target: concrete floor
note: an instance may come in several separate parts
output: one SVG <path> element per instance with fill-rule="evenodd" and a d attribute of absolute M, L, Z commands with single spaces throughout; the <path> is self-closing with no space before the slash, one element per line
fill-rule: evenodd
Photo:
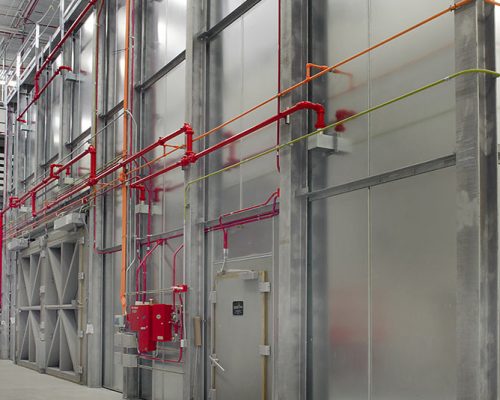
<path fill-rule="evenodd" d="M 44 374 L 40 374 L 32 370 L 15 365 L 10 361 L 0 360 L 0 399 L 3 400 L 106 400 L 117 400 L 122 399 L 122 394 L 104 389 L 92 389 Z"/>

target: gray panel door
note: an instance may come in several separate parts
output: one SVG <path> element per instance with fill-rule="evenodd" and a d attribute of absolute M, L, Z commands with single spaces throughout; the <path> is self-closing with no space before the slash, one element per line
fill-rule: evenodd
<path fill-rule="evenodd" d="M 265 398 L 264 390 L 266 382 L 265 359 L 260 353 L 260 346 L 263 342 L 263 328 L 265 330 L 266 306 L 263 294 L 259 292 L 259 274 L 231 272 L 224 274 L 219 274 L 216 279 L 215 330 L 215 351 L 212 357 L 215 361 L 214 365 L 216 396 L 217 400 L 253 400 Z"/>
<path fill-rule="evenodd" d="M 22 252 L 19 257 L 17 275 L 18 286 L 17 297 L 19 315 L 17 327 L 18 336 L 16 353 L 18 364 L 65 379 L 80 383 L 85 383 L 84 357 L 85 347 L 83 333 L 83 321 L 86 313 L 83 250 L 83 231 L 69 233 L 56 231 L 50 233 L 46 239 L 39 239 L 31 242 L 29 248 Z"/>

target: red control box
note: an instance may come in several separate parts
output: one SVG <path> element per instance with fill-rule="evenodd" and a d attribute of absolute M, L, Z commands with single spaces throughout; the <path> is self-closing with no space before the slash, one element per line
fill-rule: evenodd
<path fill-rule="evenodd" d="M 140 353 L 150 352 L 156 350 L 156 342 L 152 340 L 151 317 L 151 310 L 152 308 L 150 304 L 141 304 L 137 305 L 131 306 L 131 311 L 128 316 L 128 320 L 130 325 L 130 329 L 137 332 L 138 340 L 138 349 Z"/>
<path fill-rule="evenodd" d="M 173 339 L 172 326 L 173 324 L 172 317 L 174 310 L 173 305 L 161 304 L 154 304 L 151 306 L 152 316 L 152 340 L 156 342 L 171 342 Z"/>
<path fill-rule="evenodd" d="M 173 321 L 174 308 L 172 305 L 162 304 L 137 304 L 130 307 L 130 312 L 127 317 L 130 330 L 137 332 L 138 346 L 139 353 L 151 352 L 156 350 L 156 342 L 169 342 L 173 341 L 173 331 L 174 319 Z"/>

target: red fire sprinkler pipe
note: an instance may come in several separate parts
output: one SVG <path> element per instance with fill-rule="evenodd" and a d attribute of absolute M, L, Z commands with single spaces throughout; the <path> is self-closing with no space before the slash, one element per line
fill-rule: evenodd
<path fill-rule="evenodd" d="M 180 133 L 185 133 L 185 154 L 181 160 L 168 166 L 163 169 L 149 175 L 131 184 L 131 188 L 141 187 L 145 182 L 164 174 L 169 171 L 173 170 L 180 167 L 184 168 L 190 164 L 195 162 L 198 158 L 197 154 L 193 150 L 193 140 L 194 132 L 192 128 L 189 124 L 185 124 Z"/>
<path fill-rule="evenodd" d="M 25 123 L 26 122 L 23 117 L 30 107 L 37 102 L 40 96 L 47 88 L 59 73 L 63 70 L 71 70 L 71 68 L 66 66 L 59 67 L 54 74 L 44 86 L 41 90 L 39 82 L 41 75 L 48 65 L 52 62 L 67 40 L 75 31 L 86 16 L 88 12 L 92 9 L 97 2 L 97 0 L 89 0 L 89 2 L 75 20 L 63 37 L 49 54 L 35 74 L 35 94 L 33 99 L 22 113 L 17 117 L 17 121 Z"/>
<path fill-rule="evenodd" d="M 84 182 L 69 192 L 58 198 L 53 202 L 46 205 L 43 209 L 43 212 L 51 208 L 55 205 L 69 198 L 82 190 L 95 184 L 96 166 L 96 152 L 95 147 L 91 145 L 87 150 L 76 157 L 66 164 L 60 167 L 57 171 L 57 175 L 66 169 L 66 173 L 69 175 L 70 167 L 83 158 L 85 155 L 90 154 L 90 170 L 89 177 L 86 182 Z"/>
<path fill-rule="evenodd" d="M 142 185 L 146 182 L 179 167 L 185 167 L 203 157 L 251 134 L 273 123 L 285 118 L 294 113 L 303 110 L 311 110 L 316 112 L 316 129 L 320 129 L 325 127 L 325 111 L 323 105 L 306 101 L 302 101 L 286 110 L 281 112 L 274 116 L 244 131 L 230 137 L 198 153 L 193 152 L 189 142 L 190 135 L 186 131 L 186 151 L 185 155 L 181 160 L 166 167 L 152 174 L 146 176 L 134 182 L 130 187 L 135 187 L 138 185 Z"/>
<path fill-rule="evenodd" d="M 265 202 L 245 208 L 220 215 L 219 218 L 219 225 L 223 232 L 223 249 L 226 254 L 229 250 L 228 235 L 228 228 L 223 224 L 223 219 L 229 217 L 249 211 L 262 207 L 267 206 L 273 200 L 273 212 L 277 211 L 276 210 L 276 201 L 280 196 L 280 190 L 279 188 L 274 192 L 273 192 Z"/>
<path fill-rule="evenodd" d="M 155 142 L 111 167 L 97 174 L 96 157 L 96 152 L 95 147 L 91 145 L 84 151 L 64 165 L 58 164 L 54 164 L 50 165 L 50 174 L 20 198 L 14 197 L 9 197 L 9 208 L 16 208 L 22 205 L 35 194 L 42 189 L 59 178 L 60 173 L 64 171 L 68 174 L 72 166 L 88 154 L 90 154 L 90 171 L 88 179 L 77 186 L 70 191 L 64 194 L 53 201 L 48 203 L 38 213 L 32 202 L 32 214 L 36 215 L 40 212 L 45 212 L 88 187 L 93 186 L 114 172 L 143 156 L 147 153 L 159 146 L 163 146 L 169 141 L 182 134 L 186 134 L 186 154 L 182 161 L 176 163 L 176 168 L 186 164 L 186 159 L 191 160 L 195 153 L 192 150 L 193 137 L 194 133 L 190 125 L 186 123 L 183 127 L 169 135 L 159 139 Z M 134 184 L 133 187 L 138 187 Z"/>
<path fill-rule="evenodd" d="M 165 144 L 169 141 L 182 134 L 193 130 L 189 124 L 185 123 L 182 128 L 165 137 L 159 139 L 155 142 L 146 147 L 122 161 L 107 169 L 96 176 L 96 180 L 99 181 L 105 177 L 131 163 L 145 155 L 149 152 L 156 148 Z"/>
<path fill-rule="evenodd" d="M 251 128 L 230 137 L 196 154 L 196 159 L 203 157 L 227 145 L 243 138 L 254 132 L 255 132 L 296 112 L 306 109 L 316 111 L 316 121 L 315 128 L 320 129 L 325 127 L 325 112 L 324 107 L 320 104 L 307 101 L 302 101 L 293 106 L 258 124 Z"/>
<path fill-rule="evenodd" d="M 35 88 L 35 93 L 33 98 L 26 108 L 21 112 L 17 118 L 18 122 L 26 123 L 27 122 L 23 117 L 31 107 L 33 105 L 38 101 L 40 97 L 46 90 L 56 77 L 63 71 L 72 71 L 71 67 L 63 65 L 58 68 L 52 76 L 41 89 Z"/>
<path fill-rule="evenodd" d="M 63 165 L 59 164 L 51 164 L 49 176 L 45 178 L 39 183 L 19 198 L 15 198 L 11 197 L 9 200 L 12 208 L 16 208 L 25 203 L 31 197 L 32 215 L 35 218 L 37 214 L 36 207 L 36 193 L 58 179 L 60 174 L 65 171 L 67 175 L 71 172 L 71 167 L 82 159 L 88 154 L 90 154 L 90 170 L 89 181 L 95 179 L 96 171 L 96 151 L 93 146 L 89 146 L 87 149 Z M 61 201 L 60 198 L 57 200 Z"/>
<path fill-rule="evenodd" d="M 36 73 L 35 78 L 35 93 L 39 93 L 39 79 L 43 71 L 54 58 L 58 52 L 62 47 L 66 41 L 73 33 L 83 20 L 86 16 L 86 15 L 93 7 L 96 4 L 97 0 L 89 0 L 88 4 L 85 7 L 79 15 L 59 42 L 50 53 Z"/>
<path fill-rule="evenodd" d="M 37 94 L 39 99 L 41 94 L 45 91 L 52 82 L 62 71 L 66 71 L 71 72 L 72 70 L 72 68 L 68 66 L 64 65 L 58 67 L 54 73 L 49 79 L 43 87 L 39 90 Z"/>
<path fill-rule="evenodd" d="M 33 192 L 31 196 L 31 200 L 32 216 L 35 217 L 36 217 L 37 213 L 36 208 L 36 192 Z"/>

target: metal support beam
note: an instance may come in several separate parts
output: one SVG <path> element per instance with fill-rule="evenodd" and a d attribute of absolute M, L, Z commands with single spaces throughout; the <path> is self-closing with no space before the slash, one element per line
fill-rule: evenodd
<path fill-rule="evenodd" d="M 10 263 L 5 263 L 2 269 L 2 293 L 2 303 L 1 301 L 2 307 L 0 311 L 0 359 L 9 359 L 9 336 L 10 323 L 9 314 L 11 305 L 10 302 L 10 298 L 9 294 L 11 290 L 10 285 L 10 279 L 9 274 L 11 270 Z M 7 252 L 4 252 L 4 247 L 1 247 L 0 250 L 4 253 L 2 259 L 6 261 L 7 259 Z"/>
<path fill-rule="evenodd" d="M 482 399 L 491 400 L 498 398 L 498 231 L 497 187 L 498 169 L 496 118 L 496 81 L 487 75 L 462 76 L 456 81 L 457 151 L 456 169 L 457 175 L 457 373 L 457 399 L 464 400 Z M 482 1 L 477 1 L 457 11 L 455 15 L 456 69 L 477 68 L 495 69 L 495 50 L 494 7 Z"/>
<path fill-rule="evenodd" d="M 95 200 L 94 207 L 89 210 L 87 229 L 89 259 L 87 284 L 88 288 L 87 319 L 87 368 L 87 386 L 92 387 L 101 387 L 103 378 L 103 328 L 104 270 L 104 256 L 98 254 L 93 250 L 94 246 L 98 248 L 103 246 L 103 224 L 99 222 L 104 220 L 104 202 L 101 196 Z M 100 25 L 100 32 L 98 42 L 94 33 L 94 58 L 98 47 L 99 50 L 98 61 L 94 59 L 93 79 L 97 73 L 104 78 L 106 47 L 106 36 L 103 28 L 105 24 L 105 14 L 104 11 L 98 21 L 96 17 L 95 34 L 97 30 Z M 106 80 L 101 78 L 94 88 L 100 95 L 98 104 L 93 96 L 93 114 L 91 130 L 93 137 L 103 124 L 98 115 L 104 108 L 103 96 Z M 105 135 L 98 135 L 92 144 L 96 147 L 99 167 L 105 163 Z M 96 242 L 94 244 L 93 232 L 95 232 Z"/>
<path fill-rule="evenodd" d="M 205 31 L 199 31 L 203 33 L 198 34 L 198 39 L 204 41 L 210 41 L 222 32 L 226 28 L 233 23 L 238 20 L 247 12 L 260 2 L 262 0 L 247 0 L 239 6 L 222 19 L 209 29 Z"/>
<path fill-rule="evenodd" d="M 184 371 L 183 398 L 187 400 L 204 398 L 204 354 L 202 348 L 194 345 L 193 317 L 201 317 L 204 321 L 203 307 L 205 270 L 204 266 L 205 260 L 204 232 L 203 225 L 198 222 L 204 220 L 204 195 L 203 184 L 195 184 L 186 192 L 188 208 L 184 211 L 184 264 L 186 268 L 186 283 L 189 289 L 185 304 L 186 310 L 186 331 L 187 345 Z M 206 51 L 205 44 L 196 39 L 197 33 L 206 29 L 206 1 L 189 0 L 187 10 L 188 14 L 186 59 L 187 63 L 186 78 L 186 120 L 190 121 L 195 132 L 204 132 L 205 81 Z M 204 168 L 204 162 L 200 162 L 189 167 L 185 173 L 185 181 L 188 182 L 203 174 Z M 199 141 L 196 146 L 202 146 Z"/>
<path fill-rule="evenodd" d="M 183 51 L 180 53 L 169 62 L 150 77 L 148 77 L 143 83 L 136 85 L 135 89 L 139 91 L 145 91 L 151 87 L 162 78 L 186 60 L 186 53 L 187 52 Z"/>
<path fill-rule="evenodd" d="M 286 148 L 281 152 L 279 238 L 279 261 L 277 275 L 277 298 L 275 337 L 280 338 L 275 342 L 274 385 L 274 399 L 293 400 L 305 399 L 306 379 L 306 294 L 307 234 L 307 198 L 295 195 L 307 188 L 307 154 L 305 142 Z M 290 87 L 294 83 L 302 80 L 307 59 L 307 2 L 299 0 L 282 1 L 281 11 L 282 21 L 281 44 L 281 74 L 282 78 L 281 87 Z M 283 124 L 281 128 L 281 142 L 287 142 L 308 129 L 305 117 L 294 117 L 289 125 Z M 297 102 L 306 98 L 305 87 L 282 99 L 282 109 L 286 109 Z"/>
<path fill-rule="evenodd" d="M 5 251 L 2 245 L 0 251 L 2 255 L 3 264 L 1 269 L 2 277 L 1 281 L 2 309 L 0 309 L 0 359 L 9 359 L 9 347 L 10 331 L 11 327 L 10 320 L 11 301 L 10 297 L 11 289 L 10 285 L 12 276 L 11 272 L 12 264 L 10 261 L 11 254 Z M 0 110 L 4 115 L 2 120 L 5 121 L 3 128 L 5 135 L 3 144 L 4 150 L 4 188 L 1 194 L 2 198 L 2 206 L 7 203 L 7 192 L 9 189 L 9 171 L 7 171 L 7 166 L 9 162 L 8 158 L 11 152 L 9 147 L 10 145 L 11 128 L 9 116 L 9 107 L 7 106 Z M 6 221 L 1 221 L 2 225 Z"/>
<path fill-rule="evenodd" d="M 304 194 L 311 201 L 315 201 L 324 199 L 357 190 L 374 187 L 383 184 L 407 178 L 450 167 L 456 165 L 456 156 L 453 154 L 428 161 L 405 167 L 399 169 L 360 179 L 355 181 L 310 192 Z"/>

